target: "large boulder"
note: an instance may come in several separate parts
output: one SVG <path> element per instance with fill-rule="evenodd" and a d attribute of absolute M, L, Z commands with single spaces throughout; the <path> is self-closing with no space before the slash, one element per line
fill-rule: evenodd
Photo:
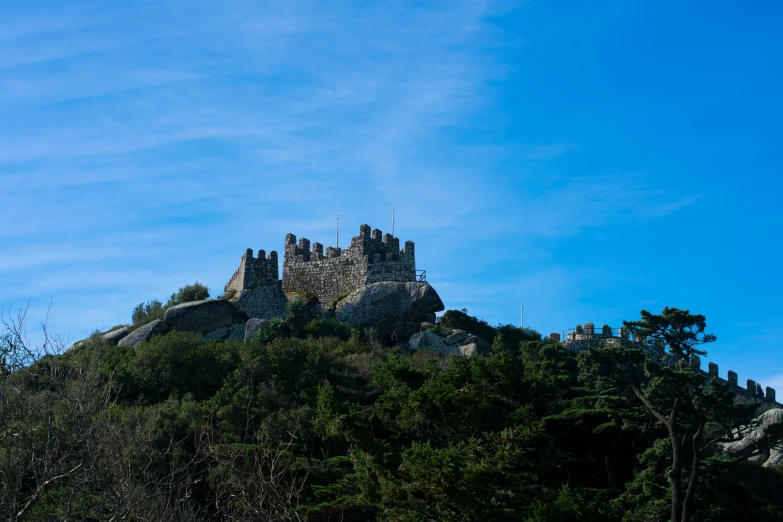
<path fill-rule="evenodd" d="M 73 344 L 68 350 L 93 343 L 101 344 L 106 343 L 117 345 L 120 340 L 128 335 L 133 330 L 125 325 L 123 327 L 103 333 L 91 336 L 90 338 L 84 339 Z"/>
<path fill-rule="evenodd" d="M 461 330 L 452 330 L 445 337 L 434 332 L 428 331 L 413 334 L 409 341 L 409 348 L 414 350 L 425 349 L 441 354 L 456 354 L 466 357 L 489 354 L 492 350 L 492 346 L 487 342 L 479 337 L 470 334 Z"/>
<path fill-rule="evenodd" d="M 469 357 L 477 355 L 488 355 L 492 350 L 492 345 L 480 337 L 472 335 L 460 342 L 455 344 L 458 348 L 462 356 Z"/>
<path fill-rule="evenodd" d="M 371 326 L 381 330 L 395 330 L 399 337 L 406 338 L 419 331 L 422 321 L 434 320 L 435 312 L 444 310 L 444 305 L 434 288 L 425 282 L 380 282 L 365 286 L 351 293 L 336 305 L 335 316 L 341 322 L 361 327 Z"/>
<path fill-rule="evenodd" d="M 444 341 L 446 345 L 451 346 L 458 345 L 463 343 L 471 337 L 471 334 L 463 330 L 458 329 L 454 329 L 445 337 Z"/>
<path fill-rule="evenodd" d="M 247 321 L 245 327 L 243 340 L 247 341 L 251 340 L 254 335 L 258 332 L 262 330 L 270 323 L 270 320 L 264 319 L 252 318 Z"/>
<path fill-rule="evenodd" d="M 238 323 L 228 327 L 222 327 L 212 331 L 204 333 L 202 337 L 205 342 L 218 341 L 224 341 L 228 342 L 233 341 L 243 341 L 247 323 Z"/>
<path fill-rule="evenodd" d="M 101 335 L 101 339 L 105 342 L 117 345 L 119 341 L 131 333 L 132 330 L 129 327 L 125 326 L 120 328 L 107 332 Z"/>
<path fill-rule="evenodd" d="M 247 314 L 232 303 L 223 299 L 215 299 L 215 300 L 195 301 L 172 306 L 166 310 L 163 320 L 172 331 L 188 331 L 202 333 L 212 332 L 221 328 L 228 328 L 235 324 L 242 323 L 248 320 Z"/>
<path fill-rule="evenodd" d="M 444 339 L 440 336 L 432 332 L 425 331 L 423 332 L 413 334 L 409 341 L 409 348 L 413 350 L 420 350 L 425 349 L 436 353 L 445 354 L 455 353 L 455 349 L 445 344 Z"/>
<path fill-rule="evenodd" d="M 280 285 L 265 285 L 250 289 L 242 290 L 229 301 L 234 304 L 251 318 L 268 319 L 284 317 L 285 309 L 287 298 Z"/>
<path fill-rule="evenodd" d="M 758 451 L 758 455 L 751 456 L 748 460 L 767 467 L 783 465 L 783 452 L 770 445 L 768 438 L 768 433 L 773 426 L 780 430 L 779 425 L 783 423 L 783 408 L 774 408 L 767 411 L 755 419 L 753 426 L 743 438 L 737 441 L 723 445 L 724 451 L 730 456 L 736 458 L 742 458 Z"/>
<path fill-rule="evenodd" d="M 123 338 L 118 342 L 118 346 L 130 346 L 136 348 L 145 342 L 149 341 L 152 336 L 158 334 L 163 334 L 169 331 L 169 329 L 163 321 L 158 319 L 138 328 Z"/>

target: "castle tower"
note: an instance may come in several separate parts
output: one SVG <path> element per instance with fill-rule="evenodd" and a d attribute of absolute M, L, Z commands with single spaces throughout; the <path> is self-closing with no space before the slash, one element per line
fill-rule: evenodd
<path fill-rule="evenodd" d="M 372 283 L 390 281 L 411 282 L 416 280 L 415 259 L 415 249 L 413 241 L 407 241 L 403 250 L 399 249 L 399 239 L 364 224 L 360 226 L 359 235 L 352 237 L 350 248 L 327 247 L 325 255 L 323 245 L 319 243 L 311 243 L 307 238 L 300 238 L 298 242 L 294 234 L 286 235 L 283 266 L 282 287 L 285 292 L 308 292 L 316 295 L 322 303 L 327 304 L 345 294 Z"/>

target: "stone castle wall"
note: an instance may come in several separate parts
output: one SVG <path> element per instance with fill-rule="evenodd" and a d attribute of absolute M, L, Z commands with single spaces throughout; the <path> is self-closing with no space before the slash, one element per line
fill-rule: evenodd
<path fill-rule="evenodd" d="M 575 352 L 585 351 L 589 348 L 596 348 L 602 346 L 626 346 L 640 349 L 644 352 L 646 357 L 660 364 L 674 364 L 674 359 L 667 357 L 663 351 L 631 339 L 623 329 L 614 329 L 607 325 L 603 325 L 600 332 L 596 331 L 593 323 L 585 323 L 584 327 L 577 325 L 575 329 L 567 334 L 562 341 L 559 333 L 552 333 L 549 337 L 552 342 L 558 342 L 565 348 Z M 734 371 L 728 370 L 727 379 L 720 378 L 718 374 L 718 365 L 714 363 L 709 363 L 707 373 L 700 368 L 701 362 L 699 356 L 692 356 L 690 363 L 693 369 L 707 376 L 716 378 L 724 382 L 728 382 L 730 389 L 736 393 L 738 397 L 745 401 L 749 401 L 759 399 L 756 394 L 756 381 L 748 379 L 744 388 L 738 384 L 738 375 Z M 775 388 L 766 387 L 762 401 L 777 405 Z M 619 335 L 613 335 L 616 330 Z"/>
<path fill-rule="evenodd" d="M 323 245 L 319 243 L 311 243 L 307 238 L 301 238 L 298 243 L 295 235 L 287 234 L 283 266 L 282 288 L 286 292 L 310 292 L 318 296 L 322 303 L 327 304 L 345 294 L 372 283 L 387 281 L 411 282 L 416 280 L 415 259 L 415 249 L 413 241 L 407 241 L 403 249 L 399 250 L 399 239 L 389 234 L 383 234 L 377 229 L 371 230 L 367 224 L 360 226 L 360 234 L 352 238 L 350 247 L 343 249 L 335 247 L 327 247 L 325 255 Z"/>
<path fill-rule="evenodd" d="M 233 290 L 239 292 L 246 289 L 251 289 L 263 285 L 279 284 L 279 275 L 278 255 L 276 251 L 271 251 L 267 257 L 264 250 L 259 250 L 257 259 L 253 257 L 253 250 L 248 248 L 241 258 L 239 267 L 224 288 L 225 291 Z"/>

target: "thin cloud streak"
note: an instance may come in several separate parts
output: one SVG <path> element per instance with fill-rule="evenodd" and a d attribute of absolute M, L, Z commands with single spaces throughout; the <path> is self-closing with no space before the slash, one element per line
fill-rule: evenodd
<path fill-rule="evenodd" d="M 397 209 L 397 233 L 424 246 L 417 255 L 443 280 L 439 289 L 447 301 L 471 303 L 491 315 L 493 294 L 568 295 L 555 301 L 568 319 L 587 295 L 572 289 L 580 273 L 561 265 L 541 268 L 553 246 L 588 229 L 630 219 L 653 220 L 696 203 L 697 199 L 657 186 L 649 175 L 586 176 L 567 180 L 536 179 L 536 170 L 579 151 L 579 144 L 568 141 L 462 143 L 454 139 L 456 128 L 486 125 L 481 119 L 499 113 L 492 84 L 515 72 L 495 52 L 519 39 L 494 27 L 486 15 L 498 12 L 495 3 L 474 2 L 449 10 L 376 4 L 370 9 L 303 2 L 290 6 L 200 5 L 185 13 L 168 5 L 137 7 L 138 24 L 125 21 L 126 12 L 101 12 L 94 16 L 68 9 L 62 27 L 50 26 L 46 14 L 33 9 L 28 30 L 19 32 L 0 59 L 0 86 L 10 94 L 0 105 L 0 168 L 4 189 L 0 219 L 19 223 L 0 231 L 0 238 L 13 243 L 12 253 L 0 253 L 0 277 L 12 280 L 10 300 L 56 293 L 54 312 L 64 314 L 57 324 L 69 332 L 91 330 L 97 313 L 84 292 L 105 299 L 106 315 L 127 317 L 129 311 L 112 304 L 112 295 L 162 298 L 194 277 L 209 283 L 217 295 L 245 247 L 282 251 L 282 239 L 287 231 L 326 243 L 333 237 L 333 216 L 339 213 L 348 239 L 363 222 L 388 230 L 391 208 Z M 507 186 L 486 181 L 510 162 L 517 165 L 529 191 L 511 196 Z M 512 283 L 464 283 L 465 274 L 495 268 Z M 72 315 L 71 308 L 88 305 L 90 313 Z M 513 237 L 507 249 L 489 248 Z M 39 278 L 37 267 L 57 267 Z M 539 309 L 555 306 L 538 296 Z M 188 260 L 171 263 L 171 251 Z M 216 258 L 226 263 L 214 269 Z"/>

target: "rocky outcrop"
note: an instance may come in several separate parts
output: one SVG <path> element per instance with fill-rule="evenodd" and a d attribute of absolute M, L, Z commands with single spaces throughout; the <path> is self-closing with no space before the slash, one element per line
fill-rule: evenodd
<path fill-rule="evenodd" d="M 427 282 L 381 282 L 368 285 L 353 292 L 335 305 L 335 317 L 341 322 L 361 327 L 371 326 L 383 331 L 394 329 L 400 338 L 406 338 L 418 331 L 422 321 L 435 321 L 435 312 L 444 310 L 443 303 L 435 290 Z"/>
<path fill-rule="evenodd" d="M 423 349 L 427 349 L 440 354 L 450 354 L 454 353 L 466 357 L 489 354 L 492 350 L 492 346 L 484 340 L 463 330 L 456 329 L 443 332 L 445 336 L 432 331 L 425 331 L 412 335 L 409 341 L 409 348 L 414 350 Z"/>
<path fill-rule="evenodd" d="M 286 295 L 278 284 L 273 285 L 265 285 L 250 289 L 242 290 L 231 299 L 230 302 L 246 313 L 248 317 L 262 319 L 283 318 L 287 301 Z"/>
<path fill-rule="evenodd" d="M 212 331 L 203 334 L 203 339 L 205 342 L 218 341 L 223 341 L 227 342 L 236 341 L 243 341 L 245 335 L 246 323 L 239 323 L 228 327 L 222 327 Z"/>
<path fill-rule="evenodd" d="M 424 331 L 413 335 L 410 339 L 409 344 L 409 349 L 416 350 L 426 349 L 436 353 L 445 354 L 458 353 L 458 351 L 455 347 L 446 345 L 442 337 L 432 332 Z"/>
<path fill-rule="evenodd" d="M 769 439 L 771 429 L 774 425 L 776 430 L 781 430 L 780 426 L 783 422 L 783 409 L 777 408 L 768 410 L 754 420 L 754 424 L 746 435 L 741 439 L 735 442 L 724 444 L 723 449 L 729 456 L 737 458 L 748 457 L 748 460 L 767 467 L 783 465 L 783 452 L 771 445 Z"/>
<path fill-rule="evenodd" d="M 145 342 L 149 341 L 153 335 L 159 334 L 163 334 L 169 331 L 168 325 L 161 320 L 155 320 L 134 330 L 118 342 L 118 346 L 130 346 L 136 348 Z"/>
<path fill-rule="evenodd" d="M 171 331 L 187 331 L 205 333 L 212 332 L 221 328 L 229 328 L 235 324 L 243 323 L 248 320 L 247 314 L 229 301 L 222 299 L 195 301 L 172 306 L 166 310 L 163 320 Z"/>
<path fill-rule="evenodd" d="M 251 340 L 254 335 L 265 327 L 270 323 L 270 320 L 265 319 L 251 318 L 245 323 L 245 327 L 243 340 L 247 341 Z"/>
<path fill-rule="evenodd" d="M 469 357 L 476 355 L 487 355 L 492 351 L 492 347 L 488 342 L 481 338 L 476 336 L 470 336 L 462 342 L 457 344 L 458 347 L 462 356 Z"/>
<path fill-rule="evenodd" d="M 114 345 L 117 345 L 119 341 L 128 335 L 132 330 L 130 327 L 124 326 L 107 332 L 92 336 L 92 337 L 77 342 L 72 345 L 69 350 L 77 347 L 86 345 L 89 343 L 106 343 Z"/>
<path fill-rule="evenodd" d="M 468 332 L 458 329 L 453 329 L 444 339 L 444 343 L 449 346 L 452 346 L 461 344 L 468 340 L 472 336 Z M 423 324 L 421 328 L 426 328 Z"/>
<path fill-rule="evenodd" d="M 101 334 L 101 340 L 105 342 L 110 344 L 117 345 L 119 341 L 131 333 L 132 329 L 126 326 Z"/>

